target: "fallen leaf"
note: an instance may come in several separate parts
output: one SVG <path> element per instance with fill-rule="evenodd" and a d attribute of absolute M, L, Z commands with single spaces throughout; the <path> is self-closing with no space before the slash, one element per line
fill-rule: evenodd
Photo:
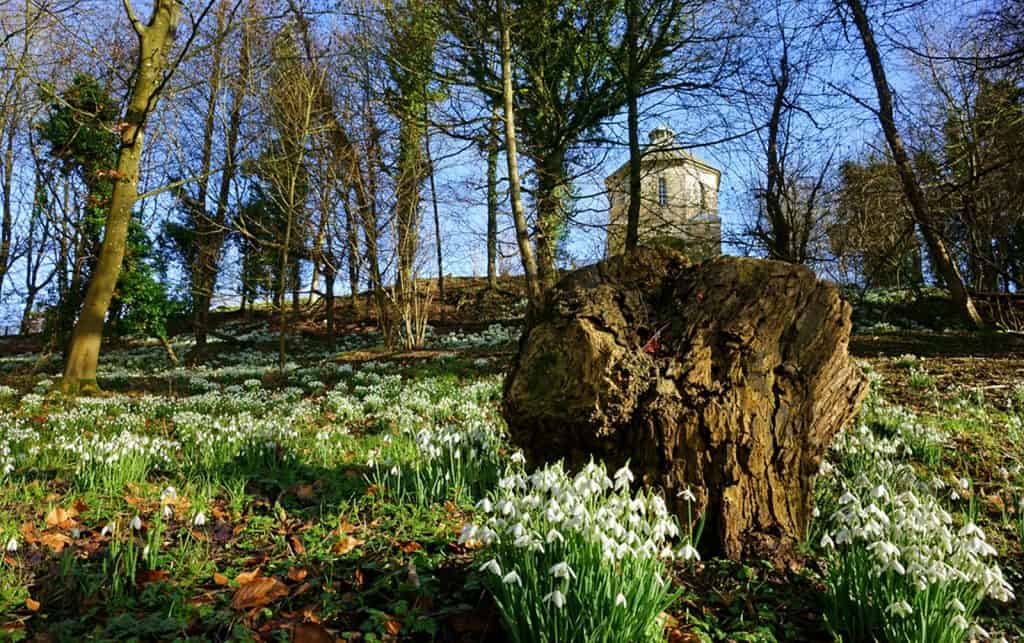
<path fill-rule="evenodd" d="M 333 545 L 332 550 L 335 554 L 342 555 L 347 554 L 357 547 L 365 543 L 365 541 L 355 538 L 347 534 L 345 537 Z"/>
<path fill-rule="evenodd" d="M 166 570 L 143 570 L 138 577 L 138 584 L 143 585 L 149 583 L 163 581 L 169 576 L 169 572 Z"/>
<path fill-rule="evenodd" d="M 298 567 L 291 567 L 288 572 L 288 578 L 293 581 L 299 582 L 305 579 L 308 574 L 308 570 Z"/>
<path fill-rule="evenodd" d="M 221 573 L 215 572 L 213 575 L 213 579 L 214 583 L 220 586 L 224 586 L 228 585 L 230 581 L 229 581 L 228 577 Z"/>
<path fill-rule="evenodd" d="M 54 553 L 61 553 L 66 545 L 70 545 L 72 541 L 70 537 L 64 534 L 56 533 L 43 533 L 39 538 L 39 542 L 54 551 Z"/>
<path fill-rule="evenodd" d="M 205 533 L 201 531 L 196 529 L 191 529 L 191 535 L 197 540 L 203 542 L 209 542 L 209 536 Z"/>
<path fill-rule="evenodd" d="M 40 607 L 40 603 L 30 597 L 26 599 L 25 604 L 26 608 L 33 612 L 39 611 Z"/>
<path fill-rule="evenodd" d="M 306 549 L 301 539 L 296 536 L 291 536 L 289 540 L 292 546 L 293 550 L 296 555 L 301 555 L 305 553 Z"/>
<path fill-rule="evenodd" d="M 261 577 L 241 586 L 235 594 L 231 602 L 231 607 L 238 610 L 262 607 L 288 595 L 289 591 L 287 586 L 277 578 Z"/>
<path fill-rule="evenodd" d="M 319 624 L 311 623 L 297 623 L 293 626 L 292 635 L 292 643 L 334 643 L 335 639 L 328 631 Z"/>
<path fill-rule="evenodd" d="M 73 508 L 75 512 L 79 515 L 85 511 L 86 511 L 88 507 L 84 500 L 80 499 L 76 499 L 73 504 Z"/>
<path fill-rule="evenodd" d="M 297 499 L 308 502 L 315 500 L 315 492 L 312 484 L 301 484 L 294 487 L 294 492 Z"/>
<path fill-rule="evenodd" d="M 59 506 L 52 509 L 46 516 L 45 520 L 47 527 L 57 527 L 63 529 L 70 528 L 76 524 L 75 517 L 79 514 L 74 508 L 67 510 Z"/>
<path fill-rule="evenodd" d="M 401 546 L 402 551 L 407 554 L 411 554 L 416 552 L 422 550 L 422 546 L 419 542 L 411 541 Z"/>
<path fill-rule="evenodd" d="M 252 571 L 239 573 L 236 577 L 236 581 L 237 581 L 239 585 L 245 585 L 252 582 L 260 576 L 261 570 L 257 569 Z"/>
<path fill-rule="evenodd" d="M 392 618 L 385 621 L 384 625 L 386 630 L 389 634 L 393 636 L 397 636 L 401 631 L 402 626 L 401 622 L 396 620 Z"/>
<path fill-rule="evenodd" d="M 355 578 L 355 584 L 357 589 L 361 589 L 364 583 L 364 577 L 363 573 L 361 569 L 356 569 L 354 574 Z"/>

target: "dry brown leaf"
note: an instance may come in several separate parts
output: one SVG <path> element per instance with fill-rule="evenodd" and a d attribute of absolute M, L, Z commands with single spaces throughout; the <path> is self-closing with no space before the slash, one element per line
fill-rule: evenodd
<path fill-rule="evenodd" d="M 231 602 L 231 607 L 238 610 L 262 607 L 288 595 L 289 591 L 287 586 L 277 578 L 261 577 L 241 586 L 235 594 Z"/>
<path fill-rule="evenodd" d="M 209 536 L 205 533 L 197 529 L 191 529 L 190 531 L 192 536 L 197 540 L 203 542 L 209 542 Z"/>
<path fill-rule="evenodd" d="M 332 550 L 335 554 L 342 555 L 347 554 L 357 547 L 365 543 L 365 541 L 355 538 L 349 535 L 347 535 L 333 545 Z"/>
<path fill-rule="evenodd" d="M 291 580 L 297 582 L 304 580 L 308 574 L 308 570 L 298 567 L 293 567 L 289 569 L 287 576 Z"/>
<path fill-rule="evenodd" d="M 402 545 L 401 548 L 402 551 L 407 554 L 411 554 L 416 552 L 422 550 L 422 546 L 419 542 L 411 541 Z"/>
<path fill-rule="evenodd" d="M 228 585 L 230 581 L 227 576 L 219 572 L 215 572 L 213 575 L 213 579 L 214 583 L 220 586 L 224 586 Z"/>
<path fill-rule="evenodd" d="M 77 522 L 73 519 L 79 514 L 74 508 L 67 510 L 59 506 L 52 509 L 46 516 L 45 520 L 47 527 L 57 527 L 63 529 L 67 529 L 73 527 Z"/>
<path fill-rule="evenodd" d="M 305 553 L 306 549 L 301 539 L 296 536 L 291 536 L 289 539 L 294 552 L 297 555 L 301 555 Z"/>
<path fill-rule="evenodd" d="M 292 643 L 334 643 L 335 637 L 319 624 L 311 623 L 297 623 L 293 626 L 292 635 Z"/>
<path fill-rule="evenodd" d="M 297 499 L 308 502 L 315 500 L 315 491 L 312 484 L 303 484 L 295 486 L 294 492 Z"/>
<path fill-rule="evenodd" d="M 39 540 L 39 536 L 34 525 L 31 523 L 23 523 L 19 528 L 19 532 L 28 544 L 36 544 Z"/>
<path fill-rule="evenodd" d="M 361 589 L 364 583 L 364 577 L 363 573 L 361 569 L 356 569 L 354 574 L 355 578 L 355 584 L 357 589 Z"/>
<path fill-rule="evenodd" d="M 252 571 L 239 573 L 236 577 L 236 581 L 237 581 L 239 585 L 244 585 L 252 582 L 260 577 L 261 569 L 257 569 Z"/>
<path fill-rule="evenodd" d="M 384 625 L 386 630 L 389 634 L 393 636 L 397 636 L 401 632 L 402 626 L 401 622 L 392 618 L 385 621 Z"/>
<path fill-rule="evenodd" d="M 26 608 L 33 612 L 39 611 L 40 607 L 40 603 L 30 597 L 26 599 L 25 604 Z"/>
<path fill-rule="evenodd" d="M 64 534 L 47 532 L 42 534 L 39 538 L 39 542 L 53 551 L 58 554 L 62 552 L 65 546 L 71 544 L 72 541 L 70 537 Z"/>
<path fill-rule="evenodd" d="M 138 584 L 143 585 L 149 583 L 165 580 L 169 576 L 169 572 L 166 570 L 143 570 L 138 576 Z"/>

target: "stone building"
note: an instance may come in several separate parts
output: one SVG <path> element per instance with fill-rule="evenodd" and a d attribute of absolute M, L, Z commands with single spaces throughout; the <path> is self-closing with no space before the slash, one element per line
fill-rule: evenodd
<path fill-rule="evenodd" d="M 641 205 L 639 224 L 639 241 L 668 240 L 681 249 L 694 261 L 721 254 L 721 224 L 718 212 L 718 195 L 721 173 L 717 168 L 678 147 L 675 134 L 669 129 L 662 127 L 650 131 L 650 142 L 642 152 Z M 609 257 L 624 250 L 629 199 L 629 161 L 605 179 L 610 206 L 606 253 Z"/>

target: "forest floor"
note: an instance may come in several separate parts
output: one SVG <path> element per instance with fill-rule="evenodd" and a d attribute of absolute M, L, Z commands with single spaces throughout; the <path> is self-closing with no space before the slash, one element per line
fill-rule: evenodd
<path fill-rule="evenodd" d="M 506 641 L 498 610 L 488 591 L 478 543 L 460 541 L 460 533 L 514 451 L 505 441 L 498 407 L 502 376 L 516 347 L 516 297 L 488 298 L 475 283 L 445 309 L 446 319 L 421 352 L 385 353 L 372 326 L 351 320 L 339 326 L 338 346 L 329 351 L 317 325 L 308 323 L 291 343 L 285 375 L 276 372 L 276 333 L 264 323 L 221 314 L 219 331 L 237 340 L 213 340 L 200 366 L 176 368 L 154 342 L 122 342 L 105 351 L 99 381 L 109 396 L 71 401 L 49 391 L 59 365 L 38 363 L 34 345 L 21 339 L 0 344 L 0 542 L 0 639 L 52 641 L 94 640 Z M 850 348 L 875 381 L 872 401 L 860 420 L 894 458 L 928 484 L 955 525 L 977 523 L 996 552 L 992 558 L 1019 596 L 1009 602 L 983 601 L 973 617 L 991 635 L 1024 641 L 1024 339 L 1016 335 L 892 329 L 857 333 Z M 718 560 L 672 562 L 668 570 L 679 592 L 665 619 L 670 641 L 828 641 L 834 638 L 824 617 L 830 554 L 818 541 L 829 529 L 824 518 L 810 530 L 804 564 L 788 571 Z M 855 455 L 846 442 L 831 458 L 839 469 Z M 824 484 L 818 503 L 828 507 L 835 485 Z M 182 356 L 191 348 L 183 335 L 174 344 Z"/>

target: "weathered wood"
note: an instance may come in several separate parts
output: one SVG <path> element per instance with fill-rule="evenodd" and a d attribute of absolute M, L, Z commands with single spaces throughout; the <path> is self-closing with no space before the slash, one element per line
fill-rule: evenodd
<path fill-rule="evenodd" d="M 694 266 L 668 248 L 645 247 L 570 274 L 558 284 L 524 333 L 519 352 L 505 385 L 504 412 L 513 440 L 533 463 L 565 459 L 567 467 L 578 468 L 595 456 L 615 468 L 628 462 L 644 483 L 661 488 L 679 516 L 685 520 L 688 504 L 678 495 L 689 487 L 696 497 L 692 512 L 706 516 L 703 550 L 735 559 L 766 558 L 781 564 L 789 560 L 810 519 L 812 481 L 835 433 L 854 417 L 867 388 L 867 379 L 849 358 L 850 309 L 832 285 L 818 281 L 809 269 L 781 262 L 722 257 Z"/>

